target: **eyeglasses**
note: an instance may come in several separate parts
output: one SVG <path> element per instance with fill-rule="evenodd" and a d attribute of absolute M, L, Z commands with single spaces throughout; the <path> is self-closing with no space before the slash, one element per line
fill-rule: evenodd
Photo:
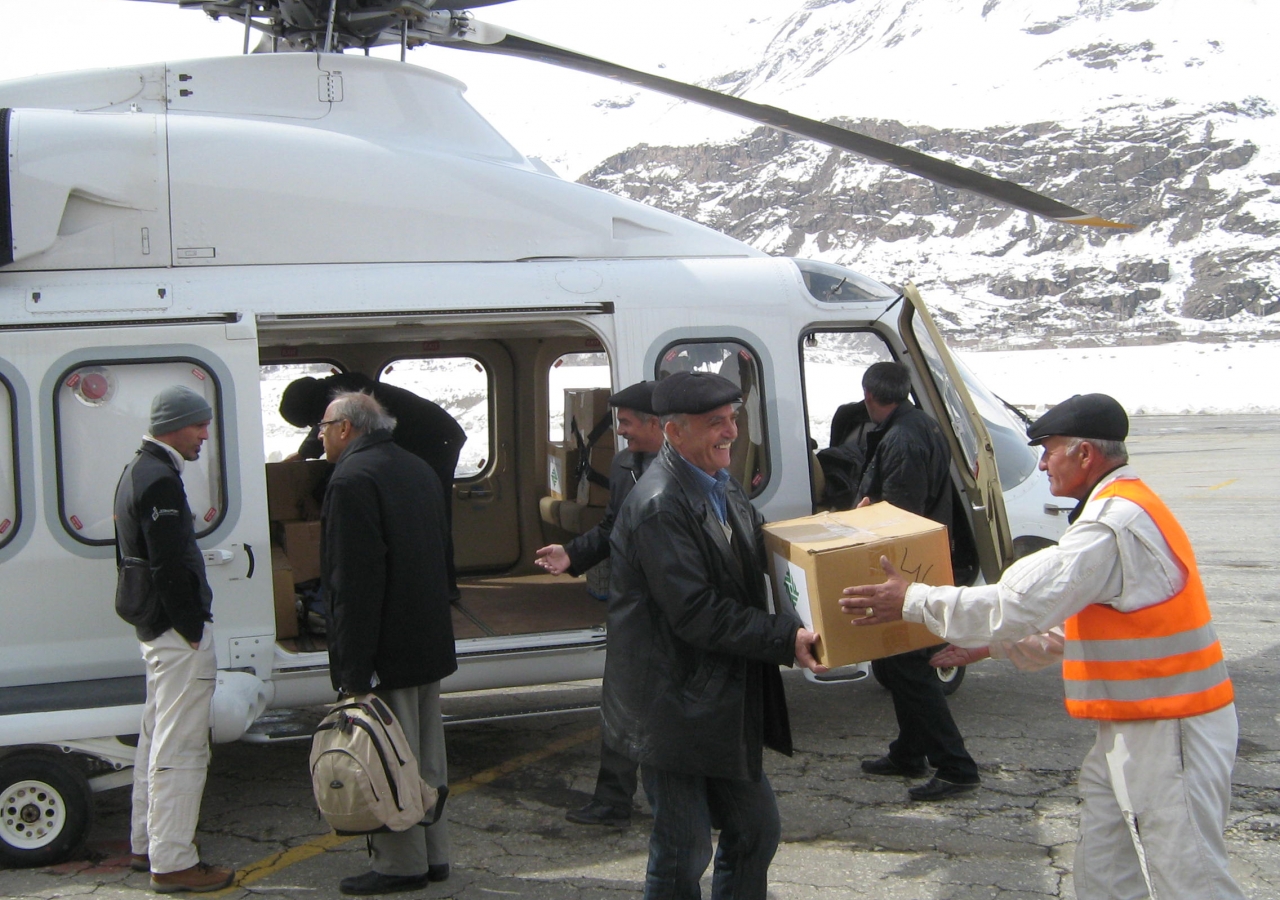
<path fill-rule="evenodd" d="M 347 421 L 345 418 L 337 418 L 337 419 L 321 421 L 317 424 L 317 428 L 321 430 L 329 426 L 340 422 Z"/>

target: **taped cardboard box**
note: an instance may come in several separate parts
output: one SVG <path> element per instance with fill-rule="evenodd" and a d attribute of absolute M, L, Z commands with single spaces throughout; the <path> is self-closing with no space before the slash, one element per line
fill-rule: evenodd
<path fill-rule="evenodd" d="M 276 630 L 276 640 L 283 640 L 298 636 L 298 619 L 294 585 L 294 573 L 287 556 L 282 548 L 273 546 L 271 550 L 272 573 Z"/>
<path fill-rule="evenodd" d="M 283 547 L 293 571 L 294 584 L 312 580 L 320 577 L 320 558 L 321 522 L 317 521 L 283 522 Z"/>
<path fill-rule="evenodd" d="M 933 585 L 953 584 L 949 540 L 945 526 L 883 502 L 865 507 L 766 524 L 765 537 L 775 598 L 793 603 L 805 625 L 821 635 L 816 654 L 818 661 L 832 668 L 872 660 L 944 642 L 918 623 L 897 622 L 856 628 L 839 604 L 844 587 L 881 583 L 886 579 L 879 558 L 886 555 L 908 580 Z"/>
<path fill-rule="evenodd" d="M 286 521 L 319 520 L 321 511 L 322 491 L 320 487 L 332 470 L 332 464 L 325 460 L 298 460 L 265 464 L 269 518 L 273 520 Z"/>
<path fill-rule="evenodd" d="M 548 479 L 548 492 L 554 500 L 576 500 L 577 492 L 576 474 L 578 466 L 579 454 L 575 444 L 569 441 L 553 442 L 549 441 L 547 445 Z"/>

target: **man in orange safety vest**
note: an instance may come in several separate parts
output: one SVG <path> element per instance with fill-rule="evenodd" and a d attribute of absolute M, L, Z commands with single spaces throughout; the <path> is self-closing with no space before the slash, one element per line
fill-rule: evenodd
<path fill-rule="evenodd" d="M 1036 655 L 1046 663 L 1062 659 L 1067 712 L 1097 722 L 1097 739 L 1082 765 L 1079 782 L 1083 803 L 1074 869 L 1075 891 L 1080 900 L 1144 898 L 1244 898 L 1229 872 L 1223 832 L 1229 807 L 1238 728 L 1233 693 L 1190 542 L 1172 513 L 1127 463 L 1128 419 L 1122 407 L 1109 395 L 1076 395 L 1051 409 L 1028 429 L 1031 444 L 1043 447 L 1039 468 L 1047 473 L 1053 495 L 1080 500 L 1060 543 L 1013 563 L 996 584 L 971 587 L 909 585 L 885 559 L 886 583 L 847 588 L 841 603 L 860 626 L 904 619 L 921 623 L 959 647 L 982 649 L 952 651 L 951 663 L 985 657 L 985 645 L 994 645 L 1025 669 Z"/>

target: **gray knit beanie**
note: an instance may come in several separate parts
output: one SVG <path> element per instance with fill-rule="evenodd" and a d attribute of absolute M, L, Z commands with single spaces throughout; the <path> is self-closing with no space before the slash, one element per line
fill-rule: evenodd
<path fill-rule="evenodd" d="M 210 404 L 199 394 L 186 387 L 176 385 L 163 389 L 152 399 L 150 419 L 150 434 L 154 436 L 168 434 L 190 425 L 211 421 L 213 416 Z"/>

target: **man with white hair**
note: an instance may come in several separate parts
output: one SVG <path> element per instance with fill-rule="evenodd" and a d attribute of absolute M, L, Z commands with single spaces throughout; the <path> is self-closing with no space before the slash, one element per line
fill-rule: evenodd
<path fill-rule="evenodd" d="M 1067 711 L 1072 716 L 1097 722 L 1097 738 L 1082 766 L 1079 781 L 1083 804 L 1074 868 L 1075 891 L 1080 900 L 1137 900 L 1148 897 L 1243 900 L 1244 895 L 1230 874 L 1223 833 L 1229 809 L 1238 727 L 1233 691 L 1190 542 L 1170 510 L 1127 464 L 1128 417 L 1109 395 L 1076 395 L 1053 408 L 1029 427 L 1030 444 L 1044 448 L 1039 467 L 1048 474 L 1052 494 L 1080 501 L 1059 544 L 1015 562 L 996 584 L 969 588 L 908 584 L 885 558 L 881 561 L 889 578 L 884 584 L 846 588 L 841 604 L 859 626 L 905 619 L 923 623 L 934 633 L 964 648 L 1020 640 L 1037 641 L 1039 653 L 1061 646 Z M 1036 636 L 1063 625 L 1065 645 Z"/>
<path fill-rule="evenodd" d="M 321 574 L 329 618 L 328 642 L 332 685 L 345 696 L 375 693 L 392 709 L 417 757 L 422 777 L 431 786 L 447 785 L 447 762 L 439 699 L 440 681 L 457 669 L 449 597 L 445 511 L 440 480 L 427 462 L 392 441 L 396 422 L 370 394 L 344 391 L 330 402 L 318 427 L 327 458 L 335 464 L 322 505 Z M 441 816 L 433 825 L 370 835 L 371 870 L 341 880 L 339 888 L 343 894 L 368 895 L 417 890 L 450 876 L 448 821 Z"/>

